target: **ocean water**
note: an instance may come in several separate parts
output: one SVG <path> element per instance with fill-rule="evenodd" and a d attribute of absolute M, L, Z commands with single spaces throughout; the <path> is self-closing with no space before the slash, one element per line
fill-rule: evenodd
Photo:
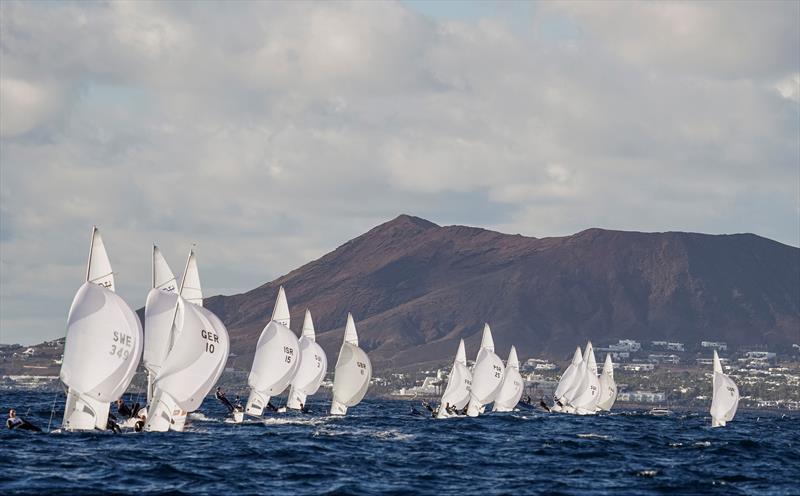
<path fill-rule="evenodd" d="M 659 418 L 642 411 L 621 410 L 595 417 L 581 417 L 526 411 L 437 421 L 410 415 L 409 401 L 367 399 L 343 418 L 326 416 L 327 401 L 309 401 L 312 414 L 274 414 L 262 422 L 237 425 L 224 422 L 225 409 L 210 397 L 199 411 L 190 415 L 186 433 L 34 433 L 3 430 L 0 436 L 0 494 L 83 494 L 87 493 L 186 494 L 412 494 L 462 495 L 467 494 L 707 494 L 800 495 L 800 414 L 783 415 L 771 412 L 742 412 L 725 428 L 711 429 L 706 412 L 682 412 Z M 46 429 L 54 397 L 53 393 L 3 392 L 0 401 L 3 411 L 14 405 L 21 415 Z M 58 427 L 64 396 L 59 394 L 53 428 Z"/>

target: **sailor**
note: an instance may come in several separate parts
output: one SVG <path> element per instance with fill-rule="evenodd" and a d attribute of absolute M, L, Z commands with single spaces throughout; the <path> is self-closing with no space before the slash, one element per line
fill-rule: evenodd
<path fill-rule="evenodd" d="M 16 429 L 23 430 L 28 430 L 36 432 L 41 432 L 40 428 L 21 418 L 16 416 L 16 411 L 12 408 L 9 412 L 7 422 L 6 422 L 8 429 L 12 430 Z"/>
<path fill-rule="evenodd" d="M 278 408 L 271 403 L 271 401 L 268 401 L 266 408 L 271 411 L 276 412 L 278 411 Z"/>
<path fill-rule="evenodd" d="M 435 411 L 427 400 L 422 400 L 421 404 L 433 414 Z"/>
<path fill-rule="evenodd" d="M 544 398 L 543 396 L 540 400 L 539 405 L 541 407 L 548 412 L 552 411 L 551 410 L 544 400 Z"/>
<path fill-rule="evenodd" d="M 304 403 L 300 403 L 300 409 L 301 413 L 306 414 L 310 413 L 310 410 Z"/>
<path fill-rule="evenodd" d="M 134 409 L 136 409 L 138 411 L 139 406 L 137 402 L 133 409 L 127 406 L 122 398 L 121 398 L 116 401 L 117 410 L 119 414 L 123 417 L 128 418 L 134 418 L 135 414 Z"/>
<path fill-rule="evenodd" d="M 413 404 L 410 406 L 411 410 L 409 413 L 411 415 L 418 416 L 422 416 L 422 413 L 418 410 L 417 410 Z"/>
<path fill-rule="evenodd" d="M 138 418 L 134 425 L 134 430 L 137 432 L 141 432 L 143 429 L 146 422 L 146 409 L 140 409 L 137 416 Z"/>
<path fill-rule="evenodd" d="M 446 405 L 446 412 L 451 415 L 455 415 L 458 413 L 456 408 L 455 405 L 453 405 L 451 406 L 448 402 Z"/>
<path fill-rule="evenodd" d="M 227 398 L 219 385 L 216 389 L 215 396 L 219 401 L 223 403 L 229 411 L 229 413 L 233 413 L 235 409 L 234 407 Z"/>
<path fill-rule="evenodd" d="M 532 400 L 530 396 L 531 395 L 526 395 L 522 400 L 522 403 L 524 403 L 531 406 Z M 543 399 L 542 400 L 543 402 Z"/>
<path fill-rule="evenodd" d="M 108 416 L 106 428 L 111 431 L 115 433 L 121 433 L 121 429 L 119 425 L 117 424 L 116 420 L 117 420 L 115 416 L 114 415 L 109 413 L 109 416 Z"/>
<path fill-rule="evenodd" d="M 243 405 L 241 403 L 240 396 L 237 394 L 235 398 L 234 409 L 237 411 L 243 411 L 244 409 Z"/>

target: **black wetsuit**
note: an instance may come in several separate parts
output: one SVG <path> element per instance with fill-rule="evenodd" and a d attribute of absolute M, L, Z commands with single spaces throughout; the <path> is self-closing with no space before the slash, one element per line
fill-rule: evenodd
<path fill-rule="evenodd" d="M 269 410 L 275 412 L 277 412 L 278 408 L 274 406 L 271 402 L 268 402 L 267 406 L 265 407 Z"/>
<path fill-rule="evenodd" d="M 539 404 L 540 406 L 541 407 L 548 412 L 550 412 L 550 407 L 546 404 L 544 400 L 542 399 Z"/>
<path fill-rule="evenodd" d="M 111 430 L 115 433 L 121 433 L 121 429 L 117 423 L 116 422 L 116 418 L 111 415 L 109 415 L 109 417 L 107 421 L 107 430 Z"/>
<path fill-rule="evenodd" d="M 16 429 L 21 430 L 25 430 L 37 432 L 41 432 L 41 429 L 27 421 L 18 417 L 13 418 L 9 418 L 7 421 L 7 427 L 12 430 Z"/>
<path fill-rule="evenodd" d="M 233 413 L 235 409 L 233 405 L 222 392 L 218 391 L 215 394 L 215 396 L 219 401 L 223 403 L 229 411 L 229 413 Z"/>
<path fill-rule="evenodd" d="M 123 417 L 127 418 L 131 418 L 134 414 L 130 407 L 128 407 L 124 402 L 119 405 L 117 409 L 119 414 Z"/>
<path fill-rule="evenodd" d="M 411 415 L 418 416 L 422 416 L 422 413 L 419 411 L 413 406 L 411 406 L 410 416 Z"/>

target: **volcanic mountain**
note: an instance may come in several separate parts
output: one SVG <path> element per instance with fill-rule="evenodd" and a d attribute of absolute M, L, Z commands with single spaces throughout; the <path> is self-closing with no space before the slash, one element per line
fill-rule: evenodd
<path fill-rule="evenodd" d="M 317 339 L 334 362 L 340 345 L 347 311 L 354 313 L 362 347 L 367 350 L 377 371 L 452 360 L 460 338 L 466 340 L 468 355 L 476 354 L 484 321 L 491 324 L 498 353 L 504 357 L 513 343 L 521 356 L 563 357 L 589 338 L 599 345 L 623 338 L 642 340 L 674 340 L 690 343 L 721 340 L 736 345 L 786 346 L 800 341 L 800 249 L 751 234 L 711 235 L 679 232 L 647 233 L 590 229 L 570 236 L 539 239 L 462 226 L 440 226 L 420 218 L 402 215 L 346 243 L 320 258 L 244 294 L 210 297 L 204 303 L 227 324 L 236 358 L 231 365 L 248 370 L 259 334 L 270 317 L 279 286 L 285 286 L 292 311 L 292 327 L 299 328 L 306 307 L 312 311 L 317 329 Z"/>

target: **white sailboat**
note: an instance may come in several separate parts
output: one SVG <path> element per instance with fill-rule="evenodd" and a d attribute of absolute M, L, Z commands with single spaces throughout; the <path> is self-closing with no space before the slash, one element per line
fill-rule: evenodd
<path fill-rule="evenodd" d="M 153 244 L 152 263 L 152 284 L 146 300 L 144 315 L 145 327 L 143 361 L 147 374 L 148 385 L 147 390 L 147 400 L 148 404 L 152 401 L 153 383 L 169 351 L 172 324 L 177 303 L 177 283 L 176 278 L 157 246 Z"/>
<path fill-rule="evenodd" d="M 348 314 L 343 343 L 335 367 L 332 402 L 330 411 L 331 415 L 345 415 L 348 408 L 356 405 L 362 400 L 366 393 L 371 379 L 372 367 L 368 356 L 358 345 L 358 337 L 352 314 Z"/>
<path fill-rule="evenodd" d="M 586 415 L 595 414 L 600 392 L 600 386 L 598 376 L 598 370 L 593 349 L 592 343 L 588 341 L 583 357 L 585 365 L 583 369 L 584 378 L 579 388 L 574 396 L 570 401 L 570 405 L 575 409 L 575 413 L 582 415 Z"/>
<path fill-rule="evenodd" d="M 245 410 L 248 415 L 261 416 L 271 397 L 282 393 L 290 384 L 295 375 L 302 360 L 299 343 L 296 336 L 290 329 L 290 316 L 288 304 L 284 289 L 280 286 L 274 310 L 270 321 L 263 330 L 258 341 L 251 370 L 248 379 L 248 384 L 251 390 Z"/>
<path fill-rule="evenodd" d="M 567 393 L 573 390 L 582 377 L 580 371 L 580 367 L 583 362 L 583 357 L 579 346 L 576 349 L 570 364 L 562 375 L 554 393 L 554 404 L 551 410 L 557 412 L 561 412 L 568 405 Z"/>
<path fill-rule="evenodd" d="M 514 410 L 522 395 L 524 388 L 524 382 L 519 372 L 519 362 L 516 350 L 512 345 L 506 365 L 503 382 L 499 392 L 494 402 L 493 411 L 500 412 L 509 412 Z"/>
<path fill-rule="evenodd" d="M 617 387 L 614 379 L 613 364 L 609 353 L 607 354 L 605 360 L 602 372 L 599 378 L 600 390 L 600 396 L 597 405 L 598 410 L 610 411 L 617 397 Z"/>
<path fill-rule="evenodd" d="M 494 343 L 489 325 L 485 324 L 480 348 L 472 372 L 472 384 L 470 392 L 470 399 L 467 411 L 467 416 L 476 417 L 484 410 L 486 405 L 494 401 L 501 388 L 504 376 L 504 369 L 502 361 L 494 352 Z"/>
<path fill-rule="evenodd" d="M 191 250 L 184 272 L 171 327 L 168 353 L 155 377 L 153 385 L 153 399 L 148 408 L 145 430 L 163 432 L 168 430 L 183 431 L 187 414 L 197 409 L 219 378 L 226 364 L 229 352 L 229 336 L 224 325 L 216 315 L 202 307 L 202 293 L 195 253 Z"/>
<path fill-rule="evenodd" d="M 467 365 L 464 342 L 462 338 L 460 342 L 450 375 L 437 412 L 437 418 L 446 418 L 452 415 L 447 410 L 448 406 L 460 411 L 469 403 L 472 375 Z"/>
<path fill-rule="evenodd" d="M 86 281 L 77 291 L 69 312 L 63 360 L 60 372 L 60 379 L 68 388 L 67 398 L 62 425 L 64 430 L 106 430 L 110 403 L 123 395 L 133 377 L 141 357 L 142 347 L 142 329 L 138 318 L 125 301 L 114 292 L 114 275 L 100 234 L 96 227 L 92 231 Z"/>
<path fill-rule="evenodd" d="M 739 394 L 738 388 L 731 378 L 724 374 L 718 354 L 714 349 L 713 360 L 713 377 L 712 381 L 713 393 L 710 411 L 712 419 L 712 427 L 723 427 L 728 422 L 733 419 L 738 408 Z"/>
<path fill-rule="evenodd" d="M 325 376 L 327 369 L 327 358 L 325 352 L 315 341 L 315 329 L 310 311 L 307 309 L 305 314 L 301 337 L 299 341 L 300 357 L 300 365 L 291 383 L 287 404 L 287 408 L 301 410 L 305 408 L 307 397 L 316 393 Z"/>

